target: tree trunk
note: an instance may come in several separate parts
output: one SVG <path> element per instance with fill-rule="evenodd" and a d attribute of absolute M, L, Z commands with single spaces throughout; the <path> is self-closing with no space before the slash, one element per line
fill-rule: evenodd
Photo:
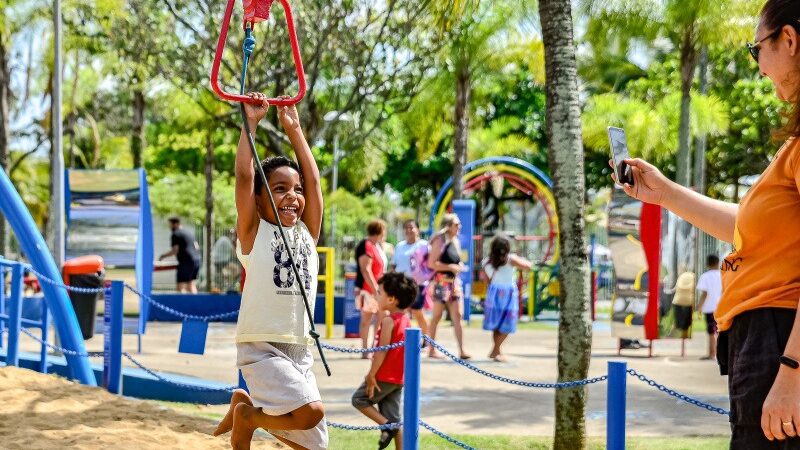
<path fill-rule="evenodd" d="M 677 159 L 676 182 L 684 186 L 690 186 L 691 182 L 691 134 L 690 125 L 691 103 L 691 90 L 694 79 L 695 70 L 697 65 L 697 50 L 694 46 L 692 29 L 690 28 L 685 32 L 681 48 L 681 101 L 679 127 L 679 145 Z"/>
<path fill-rule="evenodd" d="M 706 196 L 706 178 L 705 180 L 707 136 L 704 134 L 697 136 L 695 140 L 694 159 L 694 179 L 693 183 L 699 193 Z M 698 277 L 705 269 L 705 249 L 703 243 L 708 241 L 708 235 L 698 228 L 695 246 L 696 250 L 695 255 L 695 272 Z M 708 49 L 704 46 L 700 52 L 699 63 L 699 80 L 698 87 L 699 93 L 705 95 L 708 91 Z"/>
<path fill-rule="evenodd" d="M 589 272 L 584 214 L 584 158 L 573 26 L 570 0 L 540 0 L 539 8 L 545 54 L 546 84 L 546 131 L 549 153 L 549 163 L 553 179 L 559 219 L 559 241 L 561 248 L 561 270 L 559 276 L 561 287 L 558 356 L 558 381 L 578 380 L 587 378 L 591 347 L 591 334 Z M 559 389 L 555 394 L 555 450 L 586 449 L 585 414 L 587 395 L 587 388 Z"/>
<path fill-rule="evenodd" d="M 695 48 L 693 27 L 689 27 L 684 33 L 681 48 L 681 99 L 679 129 L 679 143 L 676 168 L 676 182 L 687 187 L 691 185 L 692 175 L 691 165 L 692 161 L 690 120 L 691 114 L 691 90 L 697 63 L 697 49 Z M 672 250 L 672 255 L 669 270 L 672 275 L 670 282 L 674 283 L 677 279 L 679 270 L 679 261 L 683 260 L 683 254 L 679 254 L 678 237 L 689 234 L 692 226 L 680 218 L 676 218 L 675 231 L 671 236 L 670 246 Z"/>
<path fill-rule="evenodd" d="M 8 100 L 10 80 L 10 72 L 8 62 L 8 54 L 4 42 L 0 37 L 0 168 L 5 171 L 8 171 L 9 159 L 9 155 L 8 140 L 9 134 L 8 130 L 10 121 Z M 0 215 L 0 255 L 8 256 L 7 249 L 7 228 L 5 218 Z"/>
<path fill-rule="evenodd" d="M 207 292 L 211 292 L 212 286 L 212 260 L 211 256 L 212 252 L 213 224 L 213 211 L 214 207 L 213 200 L 213 176 L 214 158 L 212 136 L 212 132 L 208 131 L 206 140 L 205 175 L 206 181 L 205 204 L 206 208 L 205 225 L 205 253 L 206 275 L 206 288 Z"/>
<path fill-rule="evenodd" d="M 469 120 L 469 109 L 471 90 L 471 74 L 467 66 L 458 69 L 456 80 L 456 102 L 454 115 L 455 127 L 455 133 L 454 146 L 455 154 L 453 164 L 453 183 L 452 185 L 453 193 L 452 200 L 462 199 L 464 167 L 466 163 L 468 144 Z"/>
<path fill-rule="evenodd" d="M 144 123 L 145 99 L 143 91 L 137 88 L 134 92 L 134 106 L 132 127 L 131 152 L 133 163 L 133 167 L 138 168 L 142 166 L 142 152 L 144 144 Z"/>
<path fill-rule="evenodd" d="M 705 181 L 706 157 L 707 137 L 704 133 L 703 135 L 698 135 L 695 141 L 694 176 L 694 185 L 699 193 L 705 195 L 706 191 Z M 703 95 L 707 94 L 708 90 L 708 51 L 705 47 L 701 50 L 699 62 L 699 84 L 698 82 L 699 93 Z"/>

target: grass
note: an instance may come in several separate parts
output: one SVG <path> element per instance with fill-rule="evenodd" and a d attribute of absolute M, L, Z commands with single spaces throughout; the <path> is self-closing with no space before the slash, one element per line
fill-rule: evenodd
<path fill-rule="evenodd" d="M 729 442 L 728 437 L 720 436 L 707 437 L 631 437 L 627 439 L 626 449 L 631 450 L 720 450 L 727 449 Z M 505 450 L 546 450 L 551 448 L 553 438 L 547 437 L 508 435 L 472 435 L 456 434 L 452 437 L 478 449 Z M 376 448 L 378 432 L 353 431 L 330 429 L 330 450 L 364 450 Z M 187 415 L 216 422 L 222 419 L 222 414 L 205 411 L 201 406 L 193 404 L 161 401 L 155 401 L 154 403 Z M 423 431 L 420 437 L 420 448 L 427 450 L 452 450 L 456 447 L 439 437 Z M 605 439 L 601 437 L 589 437 L 587 445 L 588 450 L 600 450 L 605 448 Z"/>
<path fill-rule="evenodd" d="M 728 448 L 729 441 L 728 437 L 630 437 L 626 443 L 626 449 L 631 450 L 720 450 Z M 536 437 L 509 435 L 462 435 L 458 434 L 453 437 L 469 445 L 479 449 L 504 450 L 546 450 L 552 447 L 552 437 Z M 360 432 L 330 429 L 330 450 L 355 450 L 375 448 L 378 438 L 377 432 Z M 429 433 L 421 433 L 420 448 L 427 450 L 451 450 L 457 448 L 443 439 Z M 605 448 L 605 439 L 601 437 L 590 437 L 588 441 L 587 449 L 592 450 L 600 450 Z"/>

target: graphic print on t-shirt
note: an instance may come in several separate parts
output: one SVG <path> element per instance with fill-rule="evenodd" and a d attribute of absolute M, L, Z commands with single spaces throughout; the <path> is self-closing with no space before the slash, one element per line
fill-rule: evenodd
<path fill-rule="evenodd" d="M 274 256 L 275 266 L 273 270 L 273 281 L 277 289 L 276 293 L 280 295 L 301 295 L 300 291 L 296 289 L 294 270 L 292 270 L 290 256 L 277 230 L 273 230 L 273 239 L 271 245 L 271 250 Z M 293 255 L 297 263 L 301 279 L 301 284 L 306 291 L 310 291 L 311 287 L 311 276 L 309 270 L 309 258 L 311 254 L 311 249 L 308 243 L 303 239 L 295 234 L 297 241 L 297 248 Z"/>

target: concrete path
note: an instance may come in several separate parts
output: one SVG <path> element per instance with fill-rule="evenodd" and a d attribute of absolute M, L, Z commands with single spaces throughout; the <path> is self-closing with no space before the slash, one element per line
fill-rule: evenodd
<path fill-rule="evenodd" d="M 554 391 L 517 387 L 488 379 L 448 361 L 425 358 L 422 363 L 422 394 L 421 415 L 424 420 L 448 433 L 492 434 L 553 435 Z M 652 359 L 646 349 L 624 351 L 622 357 L 616 355 L 616 339 L 612 339 L 607 322 L 596 322 L 589 377 L 606 374 L 608 360 L 626 360 L 630 367 L 674 389 L 722 407 L 728 408 L 726 378 L 719 376 L 716 363 L 702 360 L 707 343 L 705 335 L 698 334 L 686 343 L 687 357 L 680 357 L 680 341 L 656 341 Z M 143 339 L 143 353 L 136 358 L 154 370 L 190 375 L 232 384 L 236 384 L 234 328 L 233 324 L 212 324 L 209 330 L 205 356 L 177 354 L 181 325 L 169 323 L 150 323 Z M 628 435 L 644 436 L 728 435 L 727 418 L 670 397 L 631 377 L 628 381 Z M 508 364 L 489 361 L 490 335 L 474 325 L 466 330 L 467 349 L 474 357 L 474 363 L 485 370 L 504 376 L 528 381 L 553 382 L 556 378 L 557 326 L 555 322 L 547 322 L 533 330 L 520 330 L 508 339 L 505 349 L 510 358 Z M 334 376 L 326 377 L 320 363 L 314 367 L 330 420 L 350 424 L 370 424 L 350 404 L 350 396 L 368 371 L 369 363 L 355 355 L 327 352 L 328 359 Z M 606 383 L 601 383 L 588 387 L 587 434 L 598 436 L 605 435 L 605 411 Z M 446 325 L 439 332 L 437 341 L 452 350 L 456 348 L 452 328 Z M 136 354 L 136 335 L 125 335 L 124 350 Z M 102 350 L 102 335 L 97 335 L 86 344 L 89 351 Z M 332 339 L 329 344 L 357 347 L 356 340 Z M 23 349 L 34 352 L 37 347 L 24 337 Z M 224 413 L 225 406 L 210 406 L 202 408 L 212 412 Z M 342 327 L 336 327 L 334 336 L 343 336 Z"/>

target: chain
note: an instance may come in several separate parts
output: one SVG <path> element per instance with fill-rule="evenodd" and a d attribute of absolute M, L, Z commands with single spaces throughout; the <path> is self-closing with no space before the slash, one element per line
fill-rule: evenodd
<path fill-rule="evenodd" d="M 168 379 L 148 368 L 134 358 L 127 352 L 123 352 L 122 355 L 124 356 L 139 368 L 160 381 L 172 385 L 182 388 L 195 391 L 216 392 L 233 392 L 238 386 L 227 386 L 220 388 L 214 388 L 197 386 L 173 381 Z"/>
<path fill-rule="evenodd" d="M 383 425 L 367 426 L 358 426 L 350 425 L 327 421 L 327 425 L 331 427 L 336 428 L 352 431 L 357 431 L 394 430 L 402 428 L 402 422 L 388 423 Z"/>
<path fill-rule="evenodd" d="M 51 349 L 69 356 L 84 357 L 103 357 L 105 352 L 92 352 L 82 353 L 72 350 L 66 349 L 62 347 L 51 344 L 43 340 L 36 336 L 27 329 L 23 327 L 19 330 L 28 336 L 39 343 L 46 346 Z"/>
<path fill-rule="evenodd" d="M 206 322 L 210 322 L 233 317 L 239 314 L 239 310 L 207 316 L 200 316 L 183 313 L 158 302 L 129 285 L 125 283 L 125 288 L 126 288 L 140 297 L 144 299 L 153 306 L 163 311 L 176 316 L 183 320 L 194 320 Z"/>
<path fill-rule="evenodd" d="M 94 294 L 104 292 L 104 288 L 90 288 L 78 287 L 67 285 L 60 281 L 53 280 L 47 277 L 34 269 L 30 266 L 26 265 L 25 267 L 31 271 L 36 276 L 38 280 L 54 286 L 60 288 L 66 289 L 66 290 L 78 293 L 90 294 Z"/>
<path fill-rule="evenodd" d="M 628 369 L 627 373 L 652 387 L 653 387 L 666 394 L 679 399 L 685 402 L 708 410 L 723 415 L 730 415 L 730 411 L 703 402 L 676 391 L 658 383 L 633 369 Z"/>
<path fill-rule="evenodd" d="M 534 388 L 559 389 L 577 387 L 602 382 L 607 380 L 609 376 L 605 375 L 589 379 L 555 383 L 542 383 L 530 382 L 512 379 L 494 374 L 479 368 L 456 356 L 451 353 L 446 349 L 426 335 L 422 338 L 450 359 L 458 364 L 479 374 L 498 381 L 518 386 Z"/>
<path fill-rule="evenodd" d="M 393 350 L 404 346 L 405 345 L 404 341 L 400 341 L 392 344 L 364 349 L 341 347 L 328 344 L 322 344 L 322 347 L 326 349 L 338 352 L 358 354 L 379 352 Z"/>
<path fill-rule="evenodd" d="M 440 431 L 422 420 L 420 420 L 419 424 L 436 435 L 444 439 L 453 444 L 466 450 L 477 450 L 476 448 L 471 446 L 452 437 Z"/>

